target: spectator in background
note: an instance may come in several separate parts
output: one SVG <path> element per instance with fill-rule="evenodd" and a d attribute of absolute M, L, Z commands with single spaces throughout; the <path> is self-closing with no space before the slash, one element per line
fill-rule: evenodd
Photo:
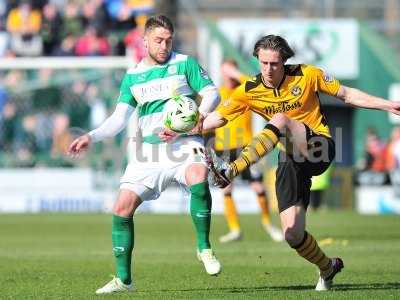
<path fill-rule="evenodd" d="M 47 3 L 43 8 L 43 14 L 42 27 L 40 33 L 42 37 L 43 41 L 43 55 L 48 56 L 52 55 L 60 42 L 60 36 L 59 34 L 61 30 L 62 26 L 62 19 L 55 5 L 51 3 Z"/>
<path fill-rule="evenodd" d="M 57 56 L 74 56 L 75 45 L 77 40 L 75 36 L 72 34 L 68 34 L 62 41 L 60 45 L 57 45 L 55 49 L 53 51 L 52 55 Z"/>
<path fill-rule="evenodd" d="M 79 38 L 78 38 L 77 42 L 75 46 L 75 54 L 78 56 L 105 56 L 111 54 L 111 48 L 108 40 L 99 29 L 97 29 L 92 26 L 88 26 L 86 29 L 85 34 Z"/>
<path fill-rule="evenodd" d="M 108 114 L 106 103 L 106 100 L 102 98 L 99 94 L 99 81 L 97 84 L 93 83 L 89 84 L 86 91 L 85 98 L 88 102 L 90 109 L 90 118 L 89 128 L 91 129 L 98 128 L 104 121 L 107 118 Z M 103 149 L 104 145 L 99 143 L 93 146 L 94 153 L 100 153 Z"/>
<path fill-rule="evenodd" d="M 105 104 L 105 100 L 100 97 L 99 94 L 99 90 L 95 83 L 91 83 L 87 88 L 86 93 L 86 97 L 85 97 L 88 101 L 90 108 L 90 129 L 96 128 L 100 126 L 104 121 L 107 117 L 107 108 Z"/>
<path fill-rule="evenodd" d="M 80 14 L 80 8 L 78 4 L 76 2 L 72 1 L 68 1 L 65 5 L 64 11 L 63 24 L 62 34 L 61 35 L 63 38 L 69 35 L 73 35 L 73 36 L 77 37 L 82 34 L 83 30 L 84 32 L 83 20 Z"/>
<path fill-rule="evenodd" d="M 394 171 L 400 169 L 400 127 L 394 127 L 392 130 L 390 139 L 386 148 L 386 158 L 385 156 L 386 170 L 389 171 Z"/>
<path fill-rule="evenodd" d="M 85 27 L 92 26 L 98 29 L 104 33 L 109 27 L 109 18 L 106 9 L 104 5 L 103 0 L 90 0 L 85 2 L 82 7 L 82 11 L 83 23 Z"/>
<path fill-rule="evenodd" d="M 70 124 L 69 123 L 70 127 L 74 127 L 86 130 L 89 130 L 90 114 L 91 109 L 89 105 L 85 100 L 85 92 L 87 87 L 85 83 L 81 81 L 75 81 L 72 86 L 72 91 L 70 88 L 65 90 L 63 105 L 62 111 L 66 113 L 68 116 Z"/>
<path fill-rule="evenodd" d="M 7 12 L 7 1 L 5 0 L 0 0 L 0 28 L 5 28 L 5 23 Z"/>
<path fill-rule="evenodd" d="M 42 10 L 45 5 L 50 1 L 46 0 L 30 0 L 31 5 L 33 8 L 38 10 Z"/>
<path fill-rule="evenodd" d="M 5 0 L 0 0 L 0 57 L 2 57 L 6 56 L 9 45 L 9 34 L 5 29 L 6 25 L 5 22 L 7 10 L 7 4 Z"/>
<path fill-rule="evenodd" d="M 35 112 L 36 124 L 35 131 L 34 131 L 37 143 L 38 152 L 42 154 L 46 154 L 50 152 L 52 143 L 53 121 L 53 115 L 60 105 L 61 99 L 61 95 L 59 89 L 51 84 L 54 77 L 54 70 L 42 68 L 39 72 L 39 76 L 38 80 L 40 81 L 41 88 L 37 88 L 32 95 L 33 108 Z"/>
<path fill-rule="evenodd" d="M 66 0 L 50 0 L 47 2 L 54 4 L 57 8 L 57 10 L 61 12 L 62 10 L 63 12 L 66 4 Z"/>
<path fill-rule="evenodd" d="M 144 26 L 147 19 L 147 15 L 140 15 L 136 17 L 136 27 L 130 30 L 126 36 L 125 35 L 124 42 L 126 51 L 125 52 L 128 57 L 132 59 L 136 63 L 141 61 L 146 55 L 146 49 L 143 42 Z"/>
<path fill-rule="evenodd" d="M 67 115 L 63 114 L 57 114 L 54 116 L 53 139 L 52 148 L 51 153 L 53 157 L 61 157 L 66 154 L 69 144 L 71 141 L 71 137 L 68 130 L 69 126 L 69 119 Z"/>
<path fill-rule="evenodd" d="M 35 131 L 37 128 L 37 121 L 35 116 L 31 115 L 28 115 L 22 118 L 22 127 L 19 132 L 19 133 L 16 137 L 16 148 L 14 151 L 18 159 L 18 166 L 23 167 L 33 167 L 35 164 L 35 155 L 38 154 L 38 148 L 37 141 L 35 135 Z"/>
<path fill-rule="evenodd" d="M 385 160 L 385 149 L 386 145 L 378 136 L 374 128 L 368 128 L 367 131 L 365 149 L 365 160 L 364 171 L 384 172 L 386 171 Z"/>
<path fill-rule="evenodd" d="M 23 114 L 23 110 L 17 106 L 17 101 L 14 101 L 14 99 L 8 99 L 8 95 L 6 100 L 4 100 L 3 106 L 0 112 L 0 150 L 4 153 L 12 153 L 17 156 L 20 148 L 26 147 L 23 142 L 25 135 L 22 116 Z M 5 88 L 9 88 L 13 89 L 17 87 L 19 83 L 23 81 L 23 72 L 16 70 L 8 72 L 6 76 L 2 79 Z M 29 107 L 24 107 L 24 109 L 29 110 Z M 28 140 L 26 144 L 29 144 Z"/>
<path fill-rule="evenodd" d="M 155 4 L 154 0 L 126 0 L 124 1 L 129 9 L 134 15 L 145 14 L 150 14 L 154 13 Z"/>
<path fill-rule="evenodd" d="M 39 56 L 42 52 L 42 40 L 39 34 L 41 26 L 41 15 L 39 11 L 32 9 L 30 2 L 24 0 L 15 8 L 10 11 L 7 20 L 7 30 L 11 35 L 11 48 L 18 56 Z"/>
<path fill-rule="evenodd" d="M 214 147 L 218 156 L 223 157 L 231 161 L 235 160 L 238 153 L 252 140 L 252 113 L 248 111 L 235 120 L 223 127 L 215 129 L 215 138 Z M 263 228 L 266 232 L 273 240 L 279 242 L 284 240 L 281 231 L 271 223 L 271 215 L 269 207 L 269 201 L 266 190 L 263 183 L 263 176 L 264 168 L 260 165 L 254 165 L 246 170 L 242 175 L 242 179 L 247 181 L 253 191 L 256 195 L 256 198 L 260 208 L 261 224 Z M 229 230 L 229 232 L 218 239 L 222 243 L 237 241 L 241 240 L 243 235 L 233 195 L 232 194 L 235 184 L 233 183 L 223 189 L 224 212 Z M 239 71 L 237 61 L 230 59 L 225 59 L 221 65 L 220 71 L 222 79 L 222 84 L 219 89 L 222 103 L 230 98 L 238 86 L 245 82 L 250 78 Z M 215 109 L 218 110 L 222 104 Z"/>
<path fill-rule="evenodd" d="M 14 57 L 16 56 L 15 52 L 11 49 L 11 35 L 7 30 L 7 19 L 10 12 L 13 8 L 17 7 L 18 1 L 16 0 L 12 1 L 0 0 L 0 57 Z"/>
<path fill-rule="evenodd" d="M 2 118 L 2 113 L 3 109 L 7 102 L 9 97 L 8 93 L 4 85 L 3 86 L 2 78 L 0 78 L 0 123 Z"/>
<path fill-rule="evenodd" d="M 11 53 L 10 53 L 9 49 L 10 37 L 9 33 L 3 30 L 3 29 L 0 24 L 0 57 L 3 57 L 10 56 Z"/>
<path fill-rule="evenodd" d="M 0 115 L 0 150 L 3 152 L 10 152 L 12 151 L 15 139 L 15 130 L 18 122 L 17 117 L 17 110 L 15 104 L 12 102 L 6 102 L 2 108 Z"/>
<path fill-rule="evenodd" d="M 129 5 L 129 1 L 123 0 L 105 0 L 104 3 L 109 16 L 110 16 L 112 28 L 116 30 L 129 30 L 135 27 L 135 22 L 134 13 Z"/>
<path fill-rule="evenodd" d="M 1 113 L 0 124 L 0 149 L 3 155 L 9 153 L 10 157 L 17 162 L 16 166 L 23 167 L 30 167 L 34 165 L 34 155 L 37 150 L 36 140 L 35 138 L 34 131 L 36 124 L 35 116 L 31 115 L 23 117 L 16 104 L 14 101 L 8 101 L 5 105 Z M 12 162 L 7 162 L 12 164 Z"/>
<path fill-rule="evenodd" d="M 6 106 L 9 99 L 9 95 L 8 95 L 7 91 L 2 82 L 2 78 L 0 78 L 0 151 L 4 151 L 7 143 L 7 141 L 6 143 L 8 127 L 7 129 L 7 120 L 9 113 L 7 110 L 7 106 Z M 15 110 L 14 108 L 14 112 L 15 114 Z"/>
<path fill-rule="evenodd" d="M 5 16 L 8 16 L 11 10 L 17 7 L 21 2 L 21 0 L 5 0 L 4 2 L 6 3 L 5 14 Z M 0 0 L 0 1 L 4 1 L 2 0 Z M 7 21 L 5 20 L 4 20 L 5 22 Z"/>
<path fill-rule="evenodd" d="M 366 130 L 365 145 L 365 151 L 364 158 L 359 162 L 357 167 L 359 171 L 356 175 L 356 181 L 361 185 L 381 185 L 388 184 L 390 181 L 389 173 L 387 168 L 388 164 L 390 145 L 389 143 L 387 144 L 379 138 L 374 128 L 371 127 Z"/>

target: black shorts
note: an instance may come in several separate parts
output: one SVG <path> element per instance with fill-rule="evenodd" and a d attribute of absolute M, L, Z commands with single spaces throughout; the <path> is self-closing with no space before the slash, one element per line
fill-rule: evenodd
<path fill-rule="evenodd" d="M 247 168 L 240 174 L 240 178 L 243 180 L 251 182 L 262 182 L 263 180 L 263 174 L 260 170 L 256 169 L 258 168 L 254 165 L 249 168 Z M 217 156 L 221 157 L 223 159 L 229 159 L 229 163 L 235 160 L 238 156 L 242 150 L 242 148 L 236 148 L 234 149 L 225 150 L 220 151 L 216 151 Z"/>
<path fill-rule="evenodd" d="M 310 201 L 311 177 L 319 175 L 323 173 L 327 169 L 334 158 L 335 154 L 335 144 L 332 138 L 316 134 L 305 125 L 306 129 L 306 136 L 308 144 L 309 156 L 308 160 L 300 155 L 291 155 L 281 151 L 279 153 L 279 161 L 276 173 L 276 192 L 278 203 L 279 213 L 290 207 L 302 203 L 306 210 Z"/>

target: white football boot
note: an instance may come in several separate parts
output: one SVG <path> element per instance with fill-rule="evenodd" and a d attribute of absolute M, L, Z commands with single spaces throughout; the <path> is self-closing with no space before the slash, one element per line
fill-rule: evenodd
<path fill-rule="evenodd" d="M 277 227 L 271 224 L 262 224 L 262 225 L 264 229 L 269 235 L 273 241 L 277 242 L 281 242 L 285 239 L 284 238 L 282 231 Z"/>
<path fill-rule="evenodd" d="M 331 258 L 332 264 L 333 269 L 331 274 L 325 278 L 320 275 L 315 290 L 318 291 L 327 291 L 331 289 L 333 283 L 333 279 L 337 273 L 342 272 L 340 271 L 344 268 L 344 264 L 341 258 Z"/>
<path fill-rule="evenodd" d="M 96 290 L 96 294 L 107 294 L 119 292 L 130 292 L 134 291 L 134 288 L 133 283 L 132 283 L 128 285 L 123 283 L 119 278 L 115 277 L 113 279 L 100 289 Z"/>
<path fill-rule="evenodd" d="M 210 249 L 203 249 L 201 252 L 197 251 L 197 256 L 198 260 L 202 262 L 204 265 L 206 272 L 210 275 L 218 275 L 221 271 L 221 265 L 213 253 L 214 252 Z"/>
<path fill-rule="evenodd" d="M 231 230 L 226 234 L 220 237 L 219 240 L 222 243 L 227 243 L 236 241 L 240 241 L 242 239 L 242 235 L 240 231 L 236 230 Z"/>

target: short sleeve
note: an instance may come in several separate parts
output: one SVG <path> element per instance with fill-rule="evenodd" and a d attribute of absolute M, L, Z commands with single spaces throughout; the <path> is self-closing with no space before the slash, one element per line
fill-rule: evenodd
<path fill-rule="evenodd" d="M 194 91 L 198 92 L 206 86 L 209 85 L 214 85 L 214 84 L 208 75 L 208 74 L 199 64 L 193 57 L 189 56 L 188 57 L 186 63 L 186 73 L 188 82 L 190 86 Z"/>
<path fill-rule="evenodd" d="M 317 92 L 321 92 L 332 96 L 336 96 L 338 92 L 340 87 L 340 83 L 336 78 L 320 69 L 316 67 L 310 66 L 309 67 L 309 75 L 310 75 L 315 86 L 315 91 Z"/>
<path fill-rule="evenodd" d="M 217 109 L 217 111 L 221 116 L 229 121 L 233 120 L 250 110 L 250 106 L 249 106 L 247 97 L 245 91 L 245 83 L 237 87 L 230 97 L 226 99 L 221 103 Z"/>
<path fill-rule="evenodd" d="M 130 76 L 126 74 L 123 79 L 120 86 L 120 93 L 117 102 L 120 103 L 125 103 L 131 105 L 132 107 L 136 107 L 137 106 L 137 102 L 134 97 L 130 89 L 130 88 L 132 84 L 130 78 Z"/>

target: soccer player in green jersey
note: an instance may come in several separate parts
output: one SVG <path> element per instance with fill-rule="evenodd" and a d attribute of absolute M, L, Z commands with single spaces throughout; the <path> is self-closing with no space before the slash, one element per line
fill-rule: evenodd
<path fill-rule="evenodd" d="M 203 118 L 219 104 L 218 90 L 208 76 L 194 58 L 171 51 L 174 29 L 172 23 L 167 17 L 160 15 L 149 18 L 145 25 L 144 42 L 149 54 L 135 67 L 128 70 L 122 81 L 117 105 L 113 114 L 98 128 L 76 139 L 69 147 L 70 155 L 75 155 L 86 149 L 93 143 L 115 135 L 125 127 L 132 113 L 136 110 L 138 117 L 138 127 L 141 132 L 141 141 L 137 141 L 136 150 L 121 179 L 119 195 L 113 209 L 112 226 L 112 242 L 116 265 L 116 277 L 95 293 L 100 294 L 134 290 L 131 272 L 131 263 L 134 244 L 134 227 L 133 216 L 136 210 L 143 201 L 157 199 L 162 191 L 172 182 L 180 183 L 190 189 L 190 211 L 197 237 L 197 257 L 204 265 L 206 272 L 211 275 L 217 275 L 222 268 L 212 251 L 209 239 L 211 212 L 211 197 L 207 180 L 208 171 L 204 156 L 204 143 L 200 135 L 181 135 L 170 142 L 164 142 L 163 134 L 169 134 L 163 127 L 163 109 L 168 99 L 178 95 L 193 97 L 201 96 L 199 111 Z"/>

